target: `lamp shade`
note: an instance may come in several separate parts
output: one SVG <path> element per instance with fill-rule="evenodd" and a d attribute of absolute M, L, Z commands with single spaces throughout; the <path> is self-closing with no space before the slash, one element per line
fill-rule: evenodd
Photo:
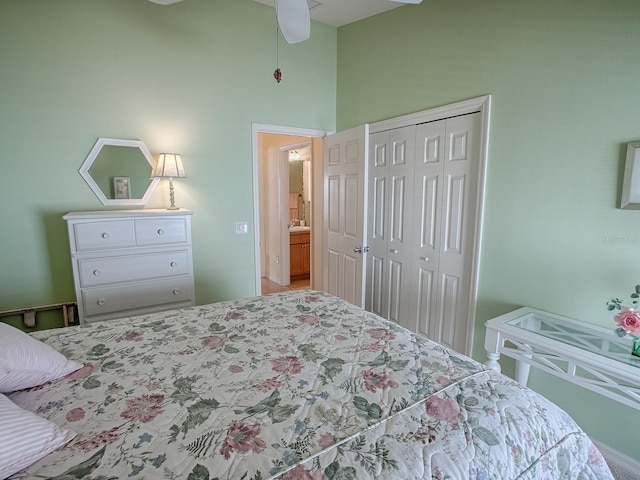
<path fill-rule="evenodd" d="M 171 154 L 163 153 L 159 155 L 157 163 L 153 173 L 153 177 L 171 177 L 173 178 L 186 177 L 186 175 L 182 162 L 180 154 Z"/>

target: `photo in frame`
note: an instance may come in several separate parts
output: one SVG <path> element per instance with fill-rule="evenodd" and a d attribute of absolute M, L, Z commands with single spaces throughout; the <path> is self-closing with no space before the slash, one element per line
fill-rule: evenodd
<path fill-rule="evenodd" d="M 623 186 L 620 204 L 620 209 L 640 209 L 640 142 L 632 142 L 627 144 L 627 149 L 623 182 Z"/>
<path fill-rule="evenodd" d="M 130 182 L 130 177 L 118 176 L 113 178 L 113 195 L 114 199 L 131 199 Z"/>

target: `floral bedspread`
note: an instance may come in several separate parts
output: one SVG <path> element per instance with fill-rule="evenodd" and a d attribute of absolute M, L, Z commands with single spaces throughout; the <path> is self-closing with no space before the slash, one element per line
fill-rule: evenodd
<path fill-rule="evenodd" d="M 72 442 L 12 478 L 116 479 L 125 478 L 284 480 L 414 479 L 612 479 L 608 467 L 589 439 L 563 411 L 532 391 L 470 359 L 327 294 L 313 291 L 298 291 L 35 333 L 38 338 L 86 366 L 62 380 L 10 395 L 17 404 L 79 434 Z"/>

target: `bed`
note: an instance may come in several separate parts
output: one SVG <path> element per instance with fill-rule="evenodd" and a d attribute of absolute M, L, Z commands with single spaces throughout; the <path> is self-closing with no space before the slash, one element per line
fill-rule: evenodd
<path fill-rule="evenodd" d="M 13 403 L 76 436 L 10 479 L 72 478 L 103 479 L 128 478 L 282 480 L 411 479 L 613 479 L 605 461 L 587 435 L 563 411 L 533 391 L 475 361 L 323 292 L 295 291 L 35 333 L 30 335 L 84 366 L 62 378 L 39 386 L 6 394 Z"/>

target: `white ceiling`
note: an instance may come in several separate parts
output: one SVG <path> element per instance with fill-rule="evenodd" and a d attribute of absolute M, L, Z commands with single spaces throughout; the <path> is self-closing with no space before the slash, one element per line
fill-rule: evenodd
<path fill-rule="evenodd" d="M 386 0 L 307 0 L 310 6 L 310 15 L 313 20 L 333 26 L 338 27 L 396 8 L 403 6 L 404 4 Z M 269 6 L 274 7 L 274 0 L 255 0 L 255 1 Z"/>

